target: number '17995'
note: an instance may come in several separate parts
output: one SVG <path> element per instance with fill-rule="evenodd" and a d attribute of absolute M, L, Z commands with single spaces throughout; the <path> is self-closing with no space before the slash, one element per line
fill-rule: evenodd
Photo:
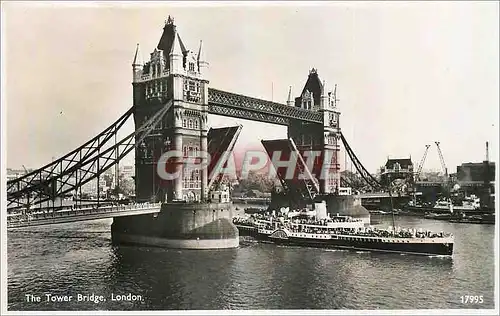
<path fill-rule="evenodd" d="M 462 305 L 463 304 L 482 304 L 483 302 L 483 297 L 482 295 L 478 296 L 470 295 L 463 295 L 465 296 L 460 296 Z"/>

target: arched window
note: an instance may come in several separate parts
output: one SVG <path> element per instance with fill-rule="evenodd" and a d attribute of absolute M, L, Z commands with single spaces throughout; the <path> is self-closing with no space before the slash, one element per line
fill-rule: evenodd
<path fill-rule="evenodd" d="M 198 129 L 198 121 L 199 120 L 195 119 L 194 124 L 194 129 Z"/>
<path fill-rule="evenodd" d="M 187 157 L 188 155 L 188 147 L 187 146 L 183 146 L 183 148 L 184 156 Z"/>
<path fill-rule="evenodd" d="M 186 125 L 186 119 L 183 119 L 183 124 L 182 125 L 185 129 Z"/>
<path fill-rule="evenodd" d="M 189 71 L 195 71 L 195 64 L 192 62 L 190 62 L 189 65 Z"/>
<path fill-rule="evenodd" d="M 194 149 L 194 156 L 197 157 L 198 157 L 198 146 L 195 146 Z"/>
<path fill-rule="evenodd" d="M 188 128 L 191 129 L 193 128 L 193 121 L 190 119 L 188 122 Z"/>

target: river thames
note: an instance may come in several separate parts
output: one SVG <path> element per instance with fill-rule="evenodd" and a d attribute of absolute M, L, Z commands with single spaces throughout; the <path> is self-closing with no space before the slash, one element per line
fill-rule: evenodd
<path fill-rule="evenodd" d="M 136 246 L 112 246 L 110 230 L 112 219 L 25 228 L 8 232 L 8 310 L 152 310 L 277 309 L 435 309 L 494 308 L 494 286 L 495 275 L 494 245 L 495 225 L 464 224 L 430 220 L 414 217 L 396 217 L 397 225 L 403 227 L 422 227 L 438 231 L 449 231 L 455 235 L 455 250 L 452 258 L 389 254 L 278 246 L 256 242 L 250 238 L 240 237 L 240 248 L 228 250 L 178 250 Z M 77 294 L 103 296 L 102 302 L 77 301 Z M 482 303 L 463 304 L 461 296 L 482 296 Z M 377 227 L 391 226 L 391 216 L 376 217 L 380 222 Z M 70 301 L 46 301 L 46 294 L 59 297 L 72 296 Z M 115 300 L 118 295 L 129 295 L 129 300 Z M 28 299 L 29 295 L 41 297 L 39 302 Z"/>

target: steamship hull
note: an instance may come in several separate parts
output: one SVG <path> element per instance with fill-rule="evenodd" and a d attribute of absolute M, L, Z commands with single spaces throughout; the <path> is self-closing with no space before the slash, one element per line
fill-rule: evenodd
<path fill-rule="evenodd" d="M 452 239 L 446 237 L 442 238 L 391 238 L 359 236 L 318 234 L 296 233 L 291 233 L 283 229 L 279 229 L 271 232 L 269 231 L 264 232 L 260 231 L 256 233 L 252 232 L 258 240 L 281 245 L 336 249 L 393 253 L 433 256 L 437 255 L 442 256 L 452 256 L 454 243 Z"/>

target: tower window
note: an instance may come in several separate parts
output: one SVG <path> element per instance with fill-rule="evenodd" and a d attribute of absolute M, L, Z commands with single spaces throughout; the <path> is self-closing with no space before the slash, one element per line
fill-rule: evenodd
<path fill-rule="evenodd" d="M 184 119 L 183 120 L 182 126 L 185 127 L 183 128 L 187 127 L 186 121 L 188 120 Z"/>
<path fill-rule="evenodd" d="M 196 85 L 194 81 L 190 81 L 189 84 L 189 91 L 196 91 Z"/>
<path fill-rule="evenodd" d="M 193 121 L 190 119 L 188 122 L 189 125 L 188 126 L 189 129 L 192 129 L 193 127 Z"/>
<path fill-rule="evenodd" d="M 194 128 L 197 129 L 198 129 L 198 120 L 195 120 L 194 123 Z"/>
<path fill-rule="evenodd" d="M 189 64 L 189 71 L 195 71 L 195 64 L 191 62 Z"/>

